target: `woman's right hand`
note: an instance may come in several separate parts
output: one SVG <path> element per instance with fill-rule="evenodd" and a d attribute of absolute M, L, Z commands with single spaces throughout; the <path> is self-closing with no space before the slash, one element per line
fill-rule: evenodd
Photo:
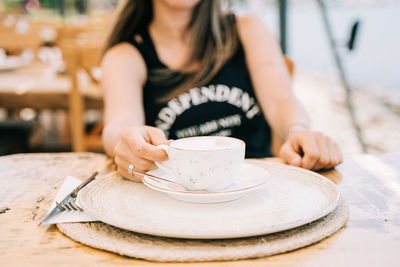
<path fill-rule="evenodd" d="M 114 161 L 117 166 L 118 173 L 124 177 L 137 182 L 141 181 L 142 177 L 137 175 L 130 175 L 128 170 L 130 164 L 134 169 L 141 172 L 145 172 L 156 168 L 154 161 L 163 161 L 168 159 L 168 156 L 164 150 L 157 147 L 157 145 L 169 143 L 164 134 L 163 131 L 157 128 L 148 126 L 140 126 L 138 127 L 131 127 L 123 131 L 121 134 L 118 142 L 114 149 Z"/>

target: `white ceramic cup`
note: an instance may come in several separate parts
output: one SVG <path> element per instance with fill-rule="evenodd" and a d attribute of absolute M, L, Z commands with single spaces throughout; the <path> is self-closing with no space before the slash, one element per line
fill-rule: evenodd
<path fill-rule="evenodd" d="M 162 162 L 156 162 L 157 166 L 172 175 L 186 188 L 190 190 L 196 190 L 217 191 L 228 187 L 234 182 L 235 178 L 239 173 L 245 156 L 245 144 L 242 140 L 230 137 L 212 136 L 203 136 L 199 137 L 192 137 L 175 140 L 168 145 L 159 145 L 168 153 L 169 160 Z"/>

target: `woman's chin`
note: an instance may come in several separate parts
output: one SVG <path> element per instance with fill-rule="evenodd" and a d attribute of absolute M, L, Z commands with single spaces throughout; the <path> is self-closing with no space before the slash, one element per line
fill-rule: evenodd
<path fill-rule="evenodd" d="M 195 7 L 201 0 L 153 0 L 155 3 L 158 2 L 163 4 L 171 8 L 176 9 L 191 9 Z"/>

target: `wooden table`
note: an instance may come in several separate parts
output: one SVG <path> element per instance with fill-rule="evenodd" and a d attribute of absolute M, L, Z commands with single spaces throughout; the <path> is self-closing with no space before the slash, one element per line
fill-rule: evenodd
<path fill-rule="evenodd" d="M 29 154 L 0 157 L 0 207 L 10 208 L 0 215 L 0 266 L 125 266 L 143 266 L 158 265 L 179 266 L 184 264 L 166 264 L 137 260 L 94 249 L 78 243 L 61 234 L 55 226 L 37 226 L 39 219 L 43 217 L 66 176 L 71 175 L 84 178 L 96 169 L 106 173 L 113 165 L 104 155 L 89 153 L 59 153 L 55 154 Z M 217 266 L 365 266 L 400 266 L 400 153 L 377 155 L 360 155 L 347 157 L 344 163 L 335 170 L 320 172 L 338 185 L 350 208 L 350 220 L 345 228 L 334 235 L 312 246 L 288 253 L 266 258 L 230 262 L 194 263 L 186 265 Z"/>

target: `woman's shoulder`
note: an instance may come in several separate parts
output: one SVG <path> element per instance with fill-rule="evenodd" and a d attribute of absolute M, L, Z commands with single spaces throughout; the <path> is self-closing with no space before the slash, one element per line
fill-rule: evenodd
<path fill-rule="evenodd" d="M 115 45 L 106 51 L 103 58 L 103 64 L 111 63 L 115 63 L 124 65 L 126 64 L 130 65 L 135 64 L 139 64 L 139 67 L 142 63 L 144 68 L 145 68 L 145 64 L 142 56 L 138 49 L 134 46 L 129 43 L 125 42 Z"/>
<path fill-rule="evenodd" d="M 111 69 L 119 70 L 122 68 L 129 70 L 135 71 L 135 73 L 139 73 L 142 78 L 147 76 L 145 62 L 141 54 L 137 48 L 129 43 L 125 42 L 115 45 L 107 50 L 103 57 L 102 62 L 102 69 L 112 70 Z"/>
<path fill-rule="evenodd" d="M 235 14 L 236 21 L 237 19 L 238 26 L 250 26 L 248 25 L 255 26 L 261 24 L 263 25 L 264 23 L 263 22 L 257 15 L 249 13 L 242 13 L 244 14 L 236 15 Z"/>
<path fill-rule="evenodd" d="M 265 37 L 273 37 L 272 33 L 269 30 L 263 21 L 257 16 L 253 14 L 244 14 L 236 16 L 237 25 L 237 29 L 240 40 L 246 48 L 248 46 L 261 45 L 259 41 L 265 40 Z"/>
<path fill-rule="evenodd" d="M 127 42 L 123 42 L 116 45 L 115 45 L 109 49 L 108 49 L 104 55 L 103 60 L 116 60 L 121 61 L 127 60 L 131 61 L 132 59 L 134 60 L 138 60 L 142 59 L 141 53 L 139 51 L 136 47 L 131 44 Z"/>

